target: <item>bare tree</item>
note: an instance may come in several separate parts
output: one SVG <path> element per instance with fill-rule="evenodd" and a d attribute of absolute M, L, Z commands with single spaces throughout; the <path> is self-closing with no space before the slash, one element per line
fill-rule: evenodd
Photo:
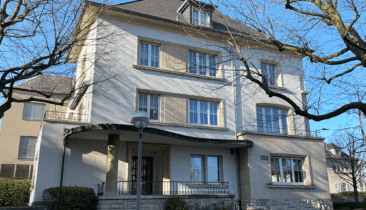
<path fill-rule="evenodd" d="M 89 2 L 81 0 L 5 0 L 0 2 L 0 91 L 4 101 L 0 106 L 0 119 L 3 117 L 5 112 L 11 108 L 12 103 L 36 101 L 60 105 L 64 105 L 65 101 L 68 100 L 80 85 L 70 88 L 70 93 L 59 101 L 52 100 L 53 92 L 45 92 L 16 87 L 17 84 L 26 80 L 37 76 L 46 73 L 73 77 L 75 72 L 75 65 L 68 63 L 71 58 L 76 55 L 66 54 L 74 47 L 86 45 L 87 35 L 92 31 L 103 26 L 95 21 L 102 15 L 106 15 L 104 7 L 111 2 L 104 1 L 97 7 L 93 7 L 93 12 L 87 15 L 83 15 L 90 5 Z M 30 97 L 26 98 L 17 98 L 13 92 L 17 90 L 31 92 Z M 31 94 L 39 94 L 44 97 L 35 97 Z M 83 21 L 80 17 L 84 17 Z"/>
<path fill-rule="evenodd" d="M 334 173 L 346 183 L 348 183 L 353 187 L 354 191 L 354 198 L 357 203 L 358 201 L 358 186 L 362 184 L 366 177 L 365 171 L 366 161 L 366 153 L 364 148 L 365 144 L 359 129 L 347 129 L 338 134 L 334 136 L 332 140 L 334 148 L 327 150 L 327 163 L 332 169 Z"/>
<path fill-rule="evenodd" d="M 255 84 L 270 97 L 276 97 L 282 99 L 292 106 L 295 113 L 315 121 L 320 121 L 332 118 L 352 110 L 358 110 L 366 115 L 366 104 L 363 97 L 357 98 L 351 87 L 356 84 L 361 84 L 358 88 L 365 89 L 366 45 L 365 14 L 366 0 L 351 0 L 347 1 L 329 0 L 270 0 L 220 0 L 214 1 L 208 0 L 216 9 L 220 9 L 221 24 L 225 26 L 224 28 L 210 27 L 221 37 L 223 42 L 229 46 L 226 50 L 235 60 L 239 60 L 243 65 L 238 76 L 233 79 L 244 79 L 251 84 Z M 266 80 L 267 75 L 263 74 L 259 65 L 252 59 L 256 57 L 246 53 L 257 44 L 277 51 L 279 55 L 291 54 L 305 58 L 304 71 L 306 81 L 311 90 L 308 102 L 302 100 L 289 97 L 286 91 L 279 91 L 272 88 Z M 204 26 L 200 32 L 189 32 L 193 37 L 199 33 L 201 37 L 210 38 Z M 229 14 L 232 18 L 227 17 L 224 13 Z"/>

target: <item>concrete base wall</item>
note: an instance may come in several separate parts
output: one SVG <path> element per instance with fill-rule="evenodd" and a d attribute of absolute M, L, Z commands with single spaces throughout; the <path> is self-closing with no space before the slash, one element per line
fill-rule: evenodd
<path fill-rule="evenodd" d="M 225 207 L 230 210 L 234 210 L 235 206 L 234 195 L 219 195 L 221 196 L 213 195 L 191 195 L 187 196 L 178 196 L 187 201 L 190 210 L 215 210 L 220 207 Z M 124 197 L 118 196 L 99 196 L 98 199 L 98 203 L 97 210 L 121 209 L 128 210 L 136 210 L 136 196 L 128 196 Z M 172 196 L 143 196 L 141 199 L 141 210 L 162 210 L 166 199 Z"/>
<path fill-rule="evenodd" d="M 256 200 L 252 199 L 250 200 L 242 200 L 242 209 L 248 210 L 261 209 L 275 209 L 273 210 L 282 209 L 291 209 L 295 210 L 298 209 L 319 210 L 333 210 L 333 204 L 331 200 L 322 200 L 300 199 L 291 200 L 279 199 L 258 199 Z"/>

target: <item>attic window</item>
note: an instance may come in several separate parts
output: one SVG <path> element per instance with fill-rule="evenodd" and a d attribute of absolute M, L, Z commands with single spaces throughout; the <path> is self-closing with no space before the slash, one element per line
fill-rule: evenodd
<path fill-rule="evenodd" d="M 210 18 L 210 13 L 197 10 L 193 10 L 192 13 L 192 24 L 195 25 L 208 26 L 206 27 L 210 26 L 210 22 L 211 16 Z"/>

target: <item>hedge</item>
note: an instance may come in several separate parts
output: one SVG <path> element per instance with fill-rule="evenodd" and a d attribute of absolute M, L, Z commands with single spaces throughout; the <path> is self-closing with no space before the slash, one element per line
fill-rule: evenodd
<path fill-rule="evenodd" d="M 28 206 L 30 195 L 31 180 L 28 179 L 24 180 L 20 180 L 10 179 L 0 178 L 0 206 Z"/>
<path fill-rule="evenodd" d="M 352 199 L 354 195 L 353 193 L 355 192 L 351 191 L 348 191 L 346 192 L 332 193 L 331 196 L 338 197 L 352 197 Z M 364 197 L 366 196 L 366 192 L 358 192 L 358 196 L 360 197 Z"/>
<path fill-rule="evenodd" d="M 169 197 L 165 202 L 164 206 L 164 210 L 189 210 L 188 204 L 187 203 L 183 198 L 177 197 Z"/>
<path fill-rule="evenodd" d="M 333 203 L 333 207 L 335 210 L 340 209 L 347 209 L 351 210 L 361 208 L 363 207 L 362 203 L 358 202 L 345 202 L 343 203 Z"/>
<path fill-rule="evenodd" d="M 49 210 L 89 210 L 96 209 L 96 205 L 97 201 L 96 196 L 93 189 L 84 187 L 80 187 L 74 186 L 76 187 L 56 187 L 45 189 L 42 196 L 42 205 L 46 205 Z"/>

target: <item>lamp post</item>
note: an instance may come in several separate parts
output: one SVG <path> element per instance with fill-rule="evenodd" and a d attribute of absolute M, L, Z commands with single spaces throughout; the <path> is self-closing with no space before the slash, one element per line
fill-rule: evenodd
<path fill-rule="evenodd" d="M 138 157 L 138 162 L 137 181 L 137 210 L 140 210 L 140 206 L 141 188 L 141 172 L 142 152 L 142 132 L 145 127 L 149 124 L 149 118 L 148 114 L 144 111 L 139 111 L 135 113 L 132 118 L 132 121 L 135 127 L 138 128 L 139 134 Z"/>
<path fill-rule="evenodd" d="M 321 129 L 315 130 L 316 137 L 318 137 L 318 132 L 322 130 L 330 130 L 327 128 L 323 128 Z"/>

